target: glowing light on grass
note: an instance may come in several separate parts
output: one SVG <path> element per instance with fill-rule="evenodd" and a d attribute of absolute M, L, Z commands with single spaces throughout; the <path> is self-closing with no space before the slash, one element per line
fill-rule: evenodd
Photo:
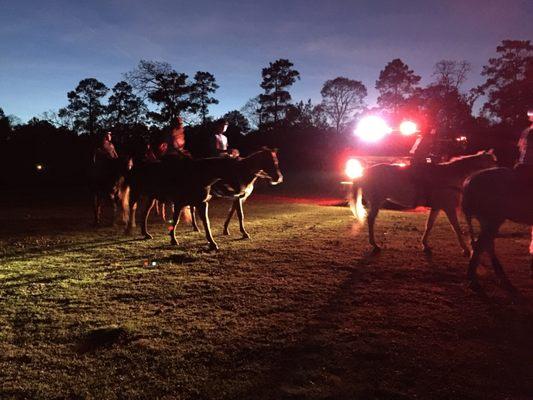
<path fill-rule="evenodd" d="M 351 180 L 359 178 L 363 175 L 364 169 L 360 161 L 354 158 L 351 158 L 346 162 L 345 171 L 346 176 Z"/>
<path fill-rule="evenodd" d="M 376 142 L 384 138 L 384 137 L 392 132 L 392 130 L 385 121 L 381 118 L 377 116 L 367 116 L 360 120 L 354 133 L 362 140 L 368 142 Z"/>
<path fill-rule="evenodd" d="M 418 129 L 417 124 L 411 121 L 405 120 L 400 124 L 399 129 L 400 133 L 405 136 L 410 136 L 418 132 Z"/>
<path fill-rule="evenodd" d="M 44 168 L 45 167 L 41 164 L 36 164 L 35 167 L 37 171 L 42 171 Z"/>

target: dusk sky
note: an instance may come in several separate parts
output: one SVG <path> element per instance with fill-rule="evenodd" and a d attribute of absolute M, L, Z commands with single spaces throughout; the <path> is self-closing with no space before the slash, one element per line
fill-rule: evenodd
<path fill-rule="evenodd" d="M 221 103 L 211 107 L 211 114 L 218 116 L 230 110 L 241 108 L 248 99 L 260 93 L 261 69 L 278 58 L 289 58 L 302 75 L 291 90 L 294 100 L 320 100 L 320 89 L 325 80 L 341 76 L 360 80 L 369 88 L 368 104 L 372 105 L 376 100 L 375 82 L 385 63 L 399 57 L 428 83 L 435 63 L 441 59 L 466 60 L 472 63 L 470 78 L 465 86 L 469 88 L 481 82 L 481 69 L 502 39 L 533 39 L 533 0 L 389 0 L 329 1 L 301 0 L 249 1 L 240 0 L 152 1 L 0 1 L 0 106 L 8 114 L 13 114 L 24 120 L 48 110 L 55 110 L 67 104 L 67 92 L 74 89 L 80 80 L 89 77 L 97 78 L 110 88 L 143 59 L 168 62 L 178 71 L 193 76 L 197 70 L 213 72 L 220 87 L 215 96 Z"/>

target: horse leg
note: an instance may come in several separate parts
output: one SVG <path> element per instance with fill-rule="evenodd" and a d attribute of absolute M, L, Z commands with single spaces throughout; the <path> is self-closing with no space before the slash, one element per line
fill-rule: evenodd
<path fill-rule="evenodd" d="M 531 240 L 529 249 L 530 257 L 531 260 L 530 261 L 531 279 L 533 279 L 533 226 L 531 229 Z"/>
<path fill-rule="evenodd" d="M 109 198 L 111 202 L 112 208 L 112 212 L 111 227 L 114 227 L 116 224 L 116 220 L 118 208 L 117 206 L 116 197 L 115 195 L 111 194 Z"/>
<path fill-rule="evenodd" d="M 422 240 L 423 251 L 426 252 L 431 252 L 431 249 L 428 243 L 428 238 L 440 211 L 440 209 L 432 208 L 431 208 L 427 219 L 426 224 L 425 230 L 421 242 Z"/>
<path fill-rule="evenodd" d="M 491 258 L 491 262 L 495 272 L 499 280 L 500 285 L 507 290 L 513 292 L 517 290 L 512 284 L 505 273 L 503 267 L 496 254 L 495 249 L 494 240 L 497 233 L 497 229 L 488 244 L 488 251 Z"/>
<path fill-rule="evenodd" d="M 382 249 L 376 244 L 375 239 L 374 229 L 375 221 L 379 212 L 379 206 L 374 205 L 378 203 L 371 203 L 370 211 L 367 217 L 368 228 L 369 234 L 369 242 L 372 247 L 373 245 L 373 250 L 374 252 L 378 252 Z"/>
<path fill-rule="evenodd" d="M 481 255 L 484 251 L 488 251 L 492 258 L 494 251 L 493 242 L 499 227 L 499 225 L 494 226 L 486 221 L 480 220 L 480 232 L 478 237 L 473 244 L 473 251 L 469 263 L 467 277 L 470 282 L 470 287 L 476 291 L 480 291 L 481 287 L 477 278 L 477 267 L 479 264 Z M 496 257 L 497 264 L 499 262 Z"/>
<path fill-rule="evenodd" d="M 208 203 L 206 202 L 201 202 L 198 207 L 199 208 L 200 216 L 202 220 L 204 227 L 206 238 L 208 241 L 210 250 L 219 250 L 218 246 L 214 240 L 212 236 L 208 214 Z"/>
<path fill-rule="evenodd" d="M 141 228 L 141 232 L 145 239 L 152 239 L 153 237 L 147 231 L 147 227 L 148 219 L 151 209 L 154 207 L 156 199 L 149 199 L 149 200 L 148 204 L 143 213 L 143 216 Z"/>
<path fill-rule="evenodd" d="M 100 217 L 101 205 L 100 200 L 98 194 L 95 194 L 94 197 L 93 209 L 94 211 L 94 226 L 99 226 L 100 222 Z"/>
<path fill-rule="evenodd" d="M 130 235 L 132 234 L 133 229 L 136 225 L 135 216 L 137 207 L 138 197 L 134 191 L 131 190 L 126 194 L 129 198 L 124 200 L 124 204 L 128 204 L 129 210 L 128 214 L 129 214 L 125 230 L 125 234 Z"/>
<path fill-rule="evenodd" d="M 477 268 L 480 262 L 480 257 L 483 252 L 484 238 L 480 235 L 473 243 L 473 250 L 470 258 L 469 263 L 467 274 L 467 278 L 469 282 L 471 288 L 475 291 L 480 291 L 481 287 L 477 278 Z"/>
<path fill-rule="evenodd" d="M 199 232 L 199 229 L 196 218 L 196 207 L 194 206 L 190 206 L 191 220 L 193 231 L 198 232 Z"/>
<path fill-rule="evenodd" d="M 177 203 L 172 203 L 174 204 L 173 211 L 173 224 L 170 228 L 169 231 L 170 237 L 170 241 L 171 245 L 178 245 L 178 242 L 175 234 L 180 218 L 182 206 Z"/>
<path fill-rule="evenodd" d="M 232 203 L 232 204 L 227 217 L 224 224 L 223 234 L 226 235 L 230 235 L 229 228 L 230 221 L 238 207 L 237 203 L 239 199 L 235 199 Z"/>
<path fill-rule="evenodd" d="M 468 246 L 465 242 L 463 236 L 455 208 L 450 209 L 446 209 L 444 210 L 453 229 L 457 237 L 458 241 L 460 245 L 463 250 L 463 255 L 467 258 L 470 254 L 470 250 Z"/>
<path fill-rule="evenodd" d="M 245 231 L 244 222 L 243 203 L 243 199 L 239 198 L 237 200 L 236 198 L 237 206 L 237 213 L 239 221 L 239 224 L 240 230 L 243 236 L 243 238 L 248 239 L 250 238 L 250 236 L 246 230 Z"/>

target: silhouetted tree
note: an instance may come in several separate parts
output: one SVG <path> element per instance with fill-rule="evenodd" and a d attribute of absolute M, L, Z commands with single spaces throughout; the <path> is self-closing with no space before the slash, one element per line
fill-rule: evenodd
<path fill-rule="evenodd" d="M 380 73 L 379 78 L 376 82 L 376 88 L 380 94 L 377 101 L 380 108 L 394 115 L 399 114 L 402 108 L 406 103 L 409 98 L 415 91 L 421 77 L 417 75 L 405 64 L 399 59 L 394 59 L 386 65 L 384 69 Z"/>
<path fill-rule="evenodd" d="M 250 131 L 250 127 L 248 119 L 238 110 L 235 110 L 225 113 L 222 118 L 228 121 L 230 127 L 234 127 L 238 129 L 241 133 L 246 133 Z"/>
<path fill-rule="evenodd" d="M 459 89 L 466 79 L 468 74 L 471 70 L 471 65 L 468 61 L 441 60 L 435 64 L 432 76 L 435 78 L 435 83 L 441 86 L 459 90 Z"/>
<path fill-rule="evenodd" d="M 527 125 L 526 111 L 533 103 L 533 46 L 529 40 L 504 40 L 497 48 L 498 57 L 489 59 L 488 64 L 483 67 L 482 75 L 487 78 L 486 82 L 478 87 L 479 91 L 487 96 L 487 100 L 482 109 L 485 114 L 495 120 L 511 126 Z"/>
<path fill-rule="evenodd" d="M 324 130 L 328 129 L 328 126 L 325 113 L 323 111 L 320 105 L 314 106 L 309 98 L 307 102 L 300 101 L 293 105 L 292 104 L 287 108 L 286 117 L 286 121 L 288 125 L 300 128 L 304 130 L 314 128 Z"/>
<path fill-rule="evenodd" d="M 9 120 L 6 116 L 2 108 L 0 108 L 0 141 L 6 141 L 9 136 L 11 132 L 11 125 Z"/>
<path fill-rule="evenodd" d="M 418 89 L 411 99 L 411 104 L 416 103 L 418 111 L 429 128 L 436 128 L 441 132 L 445 132 L 449 135 L 468 132 L 475 124 L 475 120 L 472 115 L 471 105 L 468 99 L 467 95 L 461 93 L 456 87 L 436 83 L 428 86 L 422 89 Z"/>
<path fill-rule="evenodd" d="M 262 120 L 261 119 L 261 104 L 259 100 L 259 95 L 248 100 L 245 105 L 241 108 L 241 112 L 249 121 L 252 128 L 255 129 L 260 128 Z"/>
<path fill-rule="evenodd" d="M 159 111 L 150 111 L 147 115 L 160 125 L 168 125 L 178 117 L 181 113 L 188 112 L 197 112 L 197 106 L 190 101 L 190 97 L 192 87 L 187 80 L 188 75 L 174 71 L 168 63 L 141 60 L 136 69 L 126 74 L 126 78 L 133 87 L 145 96 L 152 102 L 159 106 Z"/>
<path fill-rule="evenodd" d="M 73 129 L 79 134 L 88 134 L 92 136 L 96 134 L 101 128 L 101 121 L 105 114 L 105 109 L 100 100 L 106 95 L 109 90 L 103 83 L 94 78 L 88 78 L 79 82 L 75 90 L 68 93 L 69 105 L 59 111 L 59 117 L 65 117 L 69 116 L 73 122 Z"/>
<path fill-rule="evenodd" d="M 190 97 L 191 101 L 195 108 L 197 108 L 203 124 L 205 124 L 207 118 L 209 105 L 219 103 L 219 101 L 213 97 L 210 97 L 210 94 L 215 92 L 219 87 L 216 83 L 215 77 L 211 73 L 199 71 L 195 74 Z"/>
<path fill-rule="evenodd" d="M 351 118 L 353 118 L 355 113 L 362 111 L 364 108 L 364 99 L 367 94 L 366 87 L 359 81 L 341 77 L 334 78 L 336 79 L 326 81 L 321 90 L 322 99 L 321 108 L 331 121 L 337 133 L 340 133 L 344 124 Z"/>
<path fill-rule="evenodd" d="M 263 80 L 260 86 L 265 91 L 260 96 L 259 100 L 261 105 L 262 121 L 262 126 L 266 123 L 272 123 L 275 125 L 284 118 L 287 107 L 291 100 L 291 96 L 287 89 L 299 78 L 299 72 L 291 67 L 294 65 L 287 59 L 278 59 L 262 70 L 262 76 Z"/>
<path fill-rule="evenodd" d="M 112 89 L 112 95 L 109 97 L 107 109 L 107 114 L 108 122 L 113 128 L 120 127 L 126 127 L 131 126 L 142 121 L 143 118 L 147 111 L 147 109 L 141 98 L 133 93 L 133 87 L 124 81 L 119 81 Z"/>
<path fill-rule="evenodd" d="M 160 83 L 157 76 L 166 75 L 174 71 L 173 70 L 170 64 L 166 62 L 161 62 L 144 60 L 140 60 L 138 66 L 133 70 L 124 74 L 126 80 L 135 90 L 141 94 L 144 99 L 147 99 L 150 93 L 160 88 Z"/>

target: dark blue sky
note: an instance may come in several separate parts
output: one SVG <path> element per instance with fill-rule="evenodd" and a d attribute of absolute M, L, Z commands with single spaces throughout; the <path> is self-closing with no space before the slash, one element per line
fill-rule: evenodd
<path fill-rule="evenodd" d="M 533 0 L 300 0 L 250 1 L 241 0 L 151 1 L 132 0 L 96 1 L 48 1 L 0 0 L 0 105 L 7 114 L 15 114 L 24 120 L 48 110 L 55 110 L 67 104 L 66 94 L 83 78 L 95 77 L 110 87 L 123 78 L 121 74 L 134 68 L 140 59 L 167 61 L 178 71 L 193 75 L 198 69 L 214 73 L 220 87 L 216 95 L 221 104 L 210 108 L 216 117 L 231 109 L 238 109 L 250 98 L 258 94 L 261 69 L 276 58 L 289 58 L 302 75 L 292 89 L 293 99 L 320 99 L 320 88 L 325 80 L 340 76 L 361 80 L 369 90 L 368 104 L 372 105 L 376 97 L 374 83 L 386 63 L 398 56 L 423 77 L 423 83 L 430 82 L 433 65 L 441 59 L 468 60 L 473 68 L 467 87 L 481 83 L 480 71 L 502 39 L 530 39 L 533 35 Z"/>

